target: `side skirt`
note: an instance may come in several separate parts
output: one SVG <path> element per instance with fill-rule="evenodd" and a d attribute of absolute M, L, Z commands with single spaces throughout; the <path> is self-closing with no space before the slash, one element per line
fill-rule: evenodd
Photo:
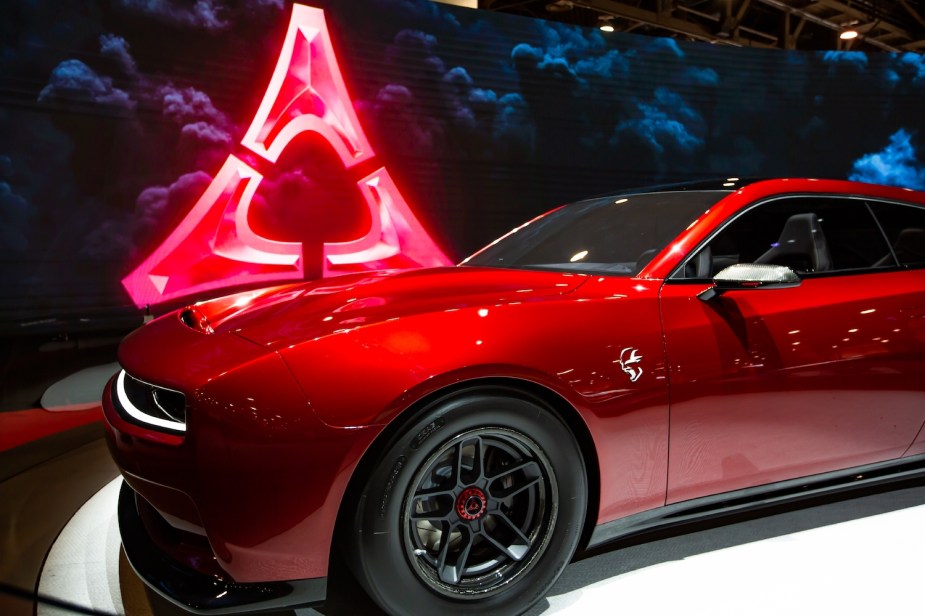
<path fill-rule="evenodd" d="M 903 458 L 749 488 L 680 502 L 635 514 L 596 526 L 592 533 L 587 548 L 594 548 L 606 543 L 648 532 L 755 511 L 770 507 L 891 484 L 925 477 L 925 454 L 907 458 Z"/>

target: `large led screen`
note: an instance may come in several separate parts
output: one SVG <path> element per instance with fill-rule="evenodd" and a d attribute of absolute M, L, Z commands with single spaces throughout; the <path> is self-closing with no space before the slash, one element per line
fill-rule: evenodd
<path fill-rule="evenodd" d="M 101 0 L 76 3 L 14 0 L 5 5 L 0 38 L 0 322 L 20 325 L 63 313 L 136 312 L 245 287 L 332 276 L 359 269 L 450 264 L 529 217 L 567 200 L 628 187 L 727 176 L 797 176 L 847 178 L 925 189 L 925 170 L 921 162 L 925 63 L 920 55 L 752 50 L 600 31 L 414 0 L 360 0 L 314 3 L 312 9 L 277 0 L 175 2 L 171 1 Z"/>

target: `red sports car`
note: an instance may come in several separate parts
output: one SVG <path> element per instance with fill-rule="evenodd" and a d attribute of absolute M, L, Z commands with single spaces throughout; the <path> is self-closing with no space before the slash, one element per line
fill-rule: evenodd
<path fill-rule="evenodd" d="M 622 194 L 579 201 L 533 219 L 454 267 L 393 273 L 375 272 L 249 292 L 192 305 L 152 321 L 124 340 L 119 355 L 124 370 L 108 385 L 104 400 L 111 450 L 126 479 L 118 510 L 124 546 L 131 565 L 152 588 L 190 610 L 209 613 L 264 610 L 323 602 L 331 555 L 338 551 L 371 597 L 388 612 L 414 614 L 508 614 L 525 610 L 543 597 L 576 551 L 651 528 L 920 474 L 925 463 L 925 193 L 856 183 L 797 179 L 747 182 L 730 180 Z"/>

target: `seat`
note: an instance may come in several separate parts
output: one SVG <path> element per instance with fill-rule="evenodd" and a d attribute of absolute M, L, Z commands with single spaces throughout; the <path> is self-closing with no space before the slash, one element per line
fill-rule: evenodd
<path fill-rule="evenodd" d="M 695 267 L 696 277 L 709 279 L 713 277 L 712 265 L 712 249 L 708 244 L 700 251 L 695 260 L 696 264 Z"/>
<path fill-rule="evenodd" d="M 684 271 L 684 277 L 691 279 L 708 279 L 712 278 L 712 248 L 708 245 L 703 247 L 697 255 L 686 263 Z"/>
<path fill-rule="evenodd" d="M 660 250 L 656 248 L 650 249 L 643 252 L 638 256 L 634 266 L 633 275 L 638 274 L 652 259 Z"/>
<path fill-rule="evenodd" d="M 893 247 L 895 253 L 901 264 L 908 265 L 912 265 L 925 263 L 925 229 L 917 228 L 906 228 L 901 231 Z"/>
<path fill-rule="evenodd" d="M 832 259 L 828 249 L 826 240 L 816 215 L 812 212 L 792 215 L 786 222 L 777 242 L 767 251 L 756 259 L 753 263 L 766 264 L 785 265 L 797 271 L 808 272 L 823 272 L 832 270 Z"/>
<path fill-rule="evenodd" d="M 887 254 L 874 263 L 874 267 L 884 267 L 897 265 L 897 259 L 901 265 L 914 265 L 925 263 L 925 229 L 915 228 L 906 228 L 901 231 L 892 247 L 891 253 Z"/>

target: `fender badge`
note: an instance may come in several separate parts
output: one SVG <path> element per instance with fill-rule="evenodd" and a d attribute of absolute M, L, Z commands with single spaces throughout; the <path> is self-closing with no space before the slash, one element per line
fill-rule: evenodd
<path fill-rule="evenodd" d="M 631 382 L 635 383 L 640 378 L 643 373 L 643 368 L 634 364 L 639 364 L 643 358 L 637 349 L 630 347 L 622 349 L 619 361 L 622 369 L 630 378 Z"/>

